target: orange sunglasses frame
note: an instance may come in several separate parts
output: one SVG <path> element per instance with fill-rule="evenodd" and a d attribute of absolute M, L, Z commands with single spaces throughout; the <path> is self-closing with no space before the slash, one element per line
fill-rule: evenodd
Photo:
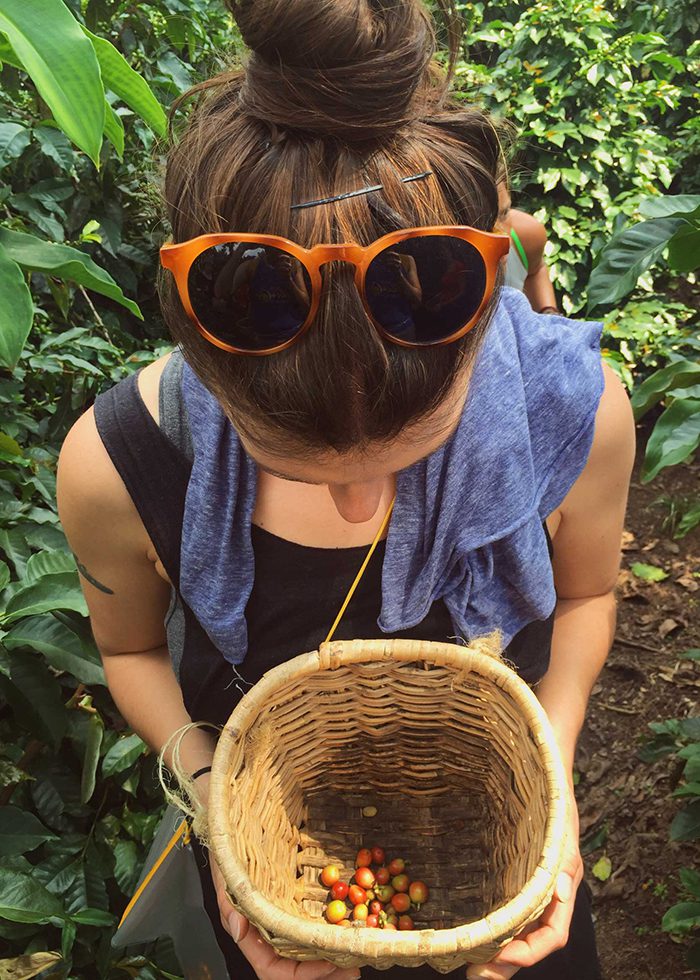
<path fill-rule="evenodd" d="M 445 345 L 459 339 L 474 326 L 486 306 L 495 286 L 498 263 L 510 250 L 510 236 L 487 232 L 465 226 L 430 226 L 393 232 L 378 239 L 369 246 L 361 246 L 353 243 L 320 245 L 307 249 L 283 237 L 265 234 L 227 233 L 205 234 L 185 242 L 164 244 L 159 251 L 162 266 L 173 273 L 185 311 L 203 337 L 216 346 L 228 352 L 263 356 L 282 351 L 297 341 L 311 325 L 318 310 L 322 288 L 321 267 L 327 263 L 341 261 L 352 263 L 355 267 L 355 284 L 366 312 L 374 326 L 383 338 L 400 346 L 411 348 Z M 188 279 L 189 271 L 196 258 L 209 247 L 232 242 L 272 246 L 295 257 L 307 271 L 313 289 L 308 315 L 298 331 L 287 341 L 271 348 L 256 350 L 238 348 L 217 338 L 197 318 L 189 298 Z M 393 336 L 374 318 L 366 298 L 364 286 L 366 271 L 373 260 L 381 251 L 406 239 L 442 235 L 461 239 L 475 247 L 483 259 L 486 271 L 486 282 L 483 297 L 475 313 L 466 324 L 449 336 L 430 344 L 413 343 Z"/>

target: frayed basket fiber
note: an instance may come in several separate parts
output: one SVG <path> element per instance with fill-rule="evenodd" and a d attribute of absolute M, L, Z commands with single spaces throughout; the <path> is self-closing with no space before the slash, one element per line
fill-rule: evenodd
<path fill-rule="evenodd" d="M 442 974 L 468 963 L 484 963 L 525 926 L 536 919 L 550 900 L 563 855 L 566 801 L 565 774 L 547 717 L 530 688 L 501 660 L 458 645 L 406 640 L 334 641 L 269 671 L 239 703 L 220 736 L 213 764 L 209 809 L 209 839 L 234 904 L 282 956 L 299 960 L 326 959 L 339 966 L 416 967 L 427 963 Z M 431 898 L 414 916 L 415 930 L 402 932 L 332 926 L 323 917 L 327 893 L 318 876 L 326 864 L 338 864 L 348 882 L 358 848 L 376 844 L 407 860 L 409 872 L 429 884 Z"/>

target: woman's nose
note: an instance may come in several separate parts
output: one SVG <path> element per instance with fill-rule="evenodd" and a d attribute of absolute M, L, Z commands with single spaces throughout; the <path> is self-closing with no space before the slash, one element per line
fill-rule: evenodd
<path fill-rule="evenodd" d="M 386 480 L 380 480 L 367 483 L 339 484 L 328 484 L 329 491 L 338 512 L 343 519 L 350 523 L 364 523 L 370 520 L 376 513 L 386 487 Z"/>

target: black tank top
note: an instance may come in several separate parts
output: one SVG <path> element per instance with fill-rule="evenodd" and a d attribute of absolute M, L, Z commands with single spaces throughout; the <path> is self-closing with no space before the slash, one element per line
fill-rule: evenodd
<path fill-rule="evenodd" d="M 177 670 L 186 708 L 193 719 L 223 725 L 242 695 L 269 669 L 303 652 L 316 649 L 325 637 L 365 555 L 367 548 L 323 549 L 297 545 L 254 526 L 251 530 L 256 572 L 252 592 L 246 608 L 249 646 L 244 662 L 235 668 L 221 655 L 179 594 L 180 546 L 185 499 L 191 464 L 184 436 L 176 446 L 157 425 L 142 400 L 134 374 L 97 398 L 95 405 L 97 430 L 135 505 L 174 587 L 173 605 L 182 610 L 183 629 L 182 654 Z M 385 544 L 381 541 L 335 634 L 336 638 L 380 638 L 384 636 L 377 624 L 381 603 L 381 573 Z M 547 620 L 531 622 L 514 637 L 504 654 L 530 685 L 541 679 L 548 668 L 554 613 Z M 442 600 L 436 600 L 419 626 L 391 635 L 422 639 L 464 641 L 464 637 L 455 637 L 449 614 Z M 553 546 L 547 534 L 550 557 Z"/>

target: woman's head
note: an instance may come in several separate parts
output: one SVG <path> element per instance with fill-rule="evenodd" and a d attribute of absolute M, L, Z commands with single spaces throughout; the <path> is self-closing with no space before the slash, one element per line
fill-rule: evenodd
<path fill-rule="evenodd" d="M 418 0 L 230 0 L 232 9 L 251 54 L 246 68 L 207 82 L 184 135 L 170 155 L 166 178 L 166 198 L 176 243 L 209 232 L 230 231 L 281 235 L 307 247 L 321 243 L 355 242 L 365 245 L 398 228 L 458 224 L 491 231 L 498 211 L 497 183 L 504 175 L 503 151 L 497 130 L 481 111 L 448 103 L 445 77 L 433 64 L 434 36 L 427 12 Z M 468 373 L 491 316 L 493 301 L 477 324 L 463 339 L 443 347 L 405 349 L 383 341 L 369 321 L 353 283 L 353 268 L 340 263 L 324 267 L 324 293 L 314 324 L 294 346 L 268 357 L 242 356 L 221 351 L 199 336 L 187 318 L 169 278 L 163 284 L 164 311 L 171 330 L 198 375 L 219 400 L 248 445 L 276 455 L 363 454 L 440 418 L 439 407 Z M 305 209 L 291 209 L 294 204 L 330 197 L 379 183 L 384 190 Z M 401 178 L 430 170 L 428 178 L 405 184 Z"/>

